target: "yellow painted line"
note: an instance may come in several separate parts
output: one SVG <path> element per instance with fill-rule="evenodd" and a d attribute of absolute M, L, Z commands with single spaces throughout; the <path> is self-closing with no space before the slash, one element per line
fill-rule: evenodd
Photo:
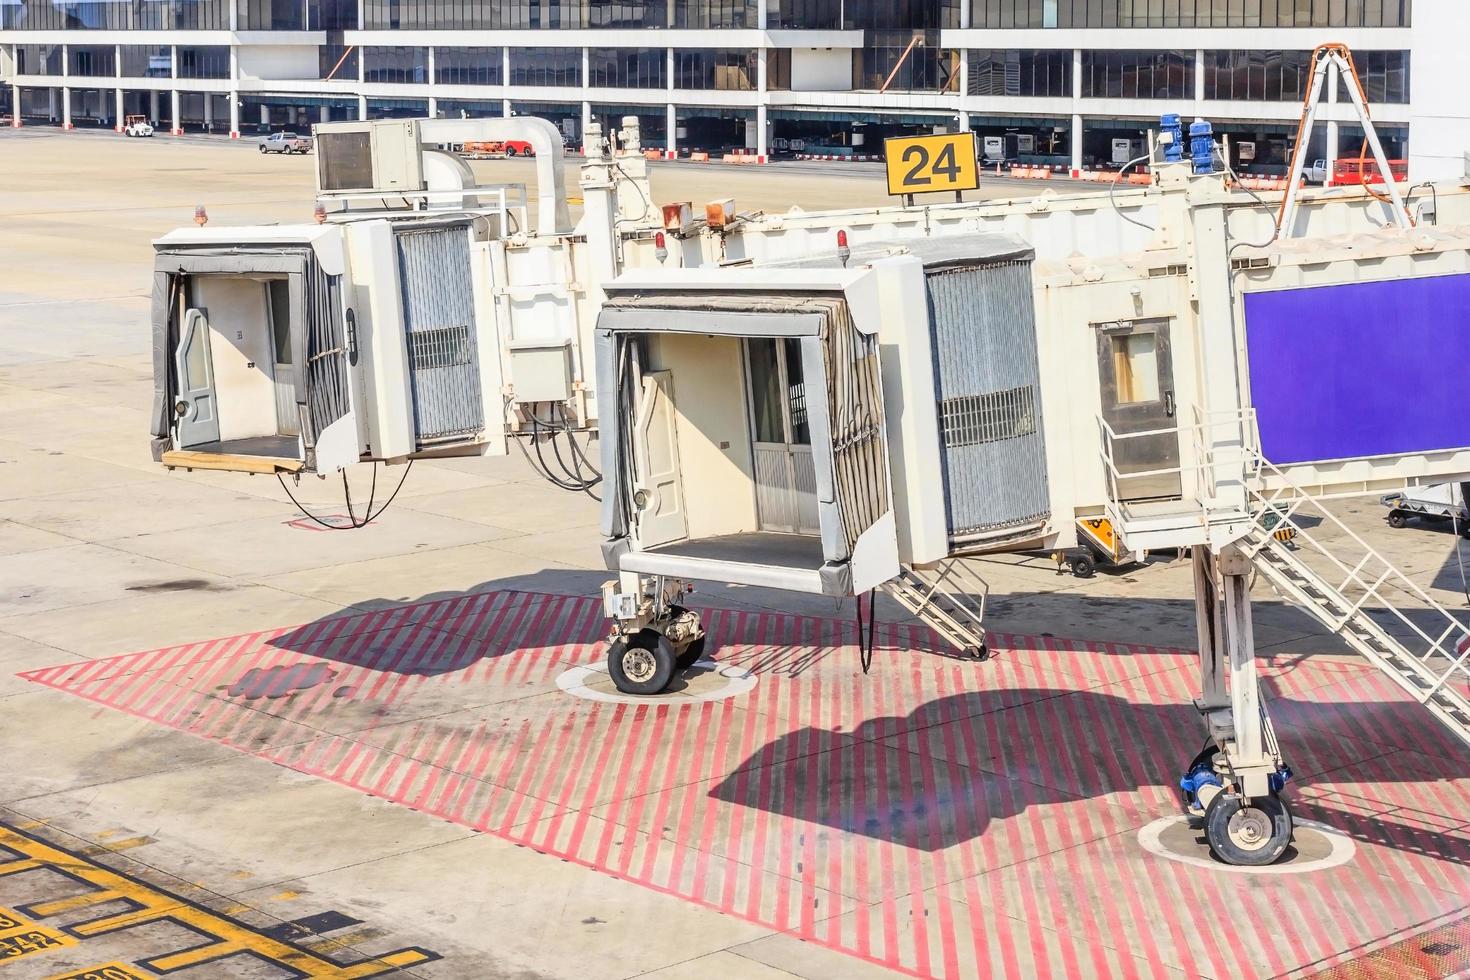
<path fill-rule="evenodd" d="M 43 866 L 43 862 L 32 858 L 26 858 L 0 864 L 0 877 L 12 874 L 36 869 Z"/>
<path fill-rule="evenodd" d="M 129 899 L 141 907 L 136 910 L 70 926 L 70 931 L 77 937 L 92 937 L 163 919 L 174 920 L 215 940 L 207 946 L 157 958 L 160 972 L 234 952 L 247 951 L 310 978 L 364 979 L 433 960 L 433 954 L 410 948 L 389 953 L 345 967 L 301 947 L 286 943 L 133 879 L 0 825 L 0 845 L 27 857 L 0 866 L 0 874 L 41 867 L 59 869 L 99 890 L 87 895 Z M 24 923 L 23 917 L 12 915 L 16 928 L 0 933 L 0 965 L 10 958 L 77 942 L 75 938 Z M 49 904 L 66 904 L 77 900 L 67 898 Z M 282 892 L 282 896 L 299 897 L 299 892 Z"/>
<path fill-rule="evenodd" d="M 117 961 L 113 961 L 73 972 L 51 976 L 45 980 L 151 980 L 152 974 L 143 973 L 135 966 Z"/>
<path fill-rule="evenodd" d="M 11 910 L 0 908 L 0 932 L 26 926 L 31 924 L 28 920 Z"/>
<path fill-rule="evenodd" d="M 119 852 L 156 842 L 154 838 L 147 836 L 136 836 L 109 843 L 93 845 L 78 849 L 78 854 L 85 857 L 95 857 L 111 852 Z"/>
<path fill-rule="evenodd" d="M 31 905 L 30 912 L 41 919 L 66 913 L 73 910 L 125 898 L 126 896 L 121 893 L 109 890 L 98 890 L 67 898 Z"/>
<path fill-rule="evenodd" d="M 182 951 L 171 955 L 149 958 L 150 965 L 155 971 L 165 974 L 244 951 L 251 948 L 234 942 L 219 942 Z"/>
<path fill-rule="evenodd" d="M 276 901 L 291 901 L 300 898 L 302 893 L 298 891 L 288 889 L 271 896 L 269 900 Z"/>

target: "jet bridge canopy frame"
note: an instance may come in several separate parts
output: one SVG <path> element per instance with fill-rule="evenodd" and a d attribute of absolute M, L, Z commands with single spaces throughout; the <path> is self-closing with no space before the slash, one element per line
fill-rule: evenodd
<path fill-rule="evenodd" d="M 898 573 L 875 325 L 860 323 L 843 292 L 827 281 L 794 295 L 778 288 L 759 296 L 727 291 L 614 296 L 600 315 L 596 335 L 603 472 L 608 482 L 602 517 L 605 558 L 610 569 L 647 575 L 710 579 L 841 596 L 872 588 Z M 626 378 L 637 337 L 663 333 L 739 339 L 784 338 L 798 342 L 805 383 L 806 417 L 813 447 L 820 549 L 742 547 L 735 556 L 719 539 L 708 539 L 708 548 L 688 540 L 678 547 L 641 549 L 637 544 L 636 521 L 626 488 L 635 464 L 628 446 L 628 419 L 634 416 Z M 817 567 L 800 567 L 819 557 Z"/>
<path fill-rule="evenodd" d="M 180 327 L 189 303 L 189 280 L 197 276 L 285 277 L 288 283 L 291 336 L 292 383 L 301 420 L 301 440 L 308 467 L 315 468 L 316 448 L 327 429 L 346 418 L 352 424 L 348 363 L 352 339 L 345 335 L 350 314 L 339 275 L 328 273 L 310 243 L 225 248 L 160 246 L 156 256 L 152 297 L 152 338 L 155 385 L 151 420 L 152 454 L 157 461 L 172 448 L 178 382 L 171 365 L 180 337 Z"/>

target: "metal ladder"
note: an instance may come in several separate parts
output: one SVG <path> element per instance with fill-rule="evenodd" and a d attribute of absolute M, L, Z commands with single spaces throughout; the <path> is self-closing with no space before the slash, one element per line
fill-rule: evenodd
<path fill-rule="evenodd" d="M 922 567 L 901 565 L 899 575 L 885 584 L 883 589 L 916 617 L 965 655 L 984 661 L 989 655 L 983 623 L 988 584 L 960 558 L 953 558 Z"/>
<path fill-rule="evenodd" d="M 1470 692 L 1470 642 L 1470 628 L 1427 594 L 1324 507 L 1320 499 L 1291 484 L 1273 465 L 1258 457 L 1259 474 L 1270 475 L 1280 488 L 1270 491 L 1250 490 L 1253 524 L 1239 545 L 1277 592 L 1313 616 L 1431 712 L 1450 731 L 1470 746 L 1470 701 L 1462 691 Z M 1347 539 L 1358 552 L 1354 564 L 1348 564 L 1310 530 L 1303 518 L 1308 511 L 1321 518 L 1319 528 Z M 1413 617 L 1394 602 L 1391 591 L 1407 597 L 1415 607 Z M 1284 526 L 1296 530 L 1295 539 L 1288 542 L 1280 532 Z M 1380 624 L 1380 618 L 1405 637 L 1403 642 Z"/>

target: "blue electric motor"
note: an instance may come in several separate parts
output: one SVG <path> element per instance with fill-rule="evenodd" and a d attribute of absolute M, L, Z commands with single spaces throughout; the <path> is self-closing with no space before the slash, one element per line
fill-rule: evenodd
<path fill-rule="evenodd" d="M 1184 138 L 1180 114 L 1175 113 L 1161 114 L 1160 121 L 1160 129 L 1162 134 L 1168 134 L 1169 138 L 1164 142 L 1164 161 L 1169 162 L 1181 162 L 1184 158 Z"/>
<path fill-rule="evenodd" d="M 1199 802 L 1199 791 L 1206 785 L 1222 787 L 1222 781 L 1214 771 L 1212 758 L 1205 758 L 1196 762 L 1192 767 L 1180 780 L 1179 784 L 1184 793 L 1187 806 L 1193 811 L 1202 812 L 1203 808 Z"/>
<path fill-rule="evenodd" d="M 1212 125 L 1207 120 L 1199 119 L 1190 125 L 1191 155 L 1194 173 L 1198 175 L 1214 173 L 1214 146 Z"/>

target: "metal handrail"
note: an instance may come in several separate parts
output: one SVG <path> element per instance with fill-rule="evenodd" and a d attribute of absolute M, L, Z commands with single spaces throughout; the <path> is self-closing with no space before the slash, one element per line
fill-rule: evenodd
<path fill-rule="evenodd" d="M 1254 409 L 1248 408 L 1205 413 L 1196 406 L 1192 410 L 1194 424 L 1119 434 L 1101 415 L 1095 417 L 1099 427 L 1100 453 L 1104 465 L 1110 504 L 1119 505 L 1118 480 L 1186 474 L 1207 474 L 1209 479 L 1201 481 L 1208 489 L 1208 495 L 1195 494 L 1195 499 L 1202 509 L 1207 509 L 1218 488 L 1215 478 L 1216 468 L 1224 463 L 1239 463 L 1243 481 L 1252 474 L 1258 457 Z M 1193 438 L 1193 462 L 1176 466 L 1122 473 L 1117 466 L 1114 450 L 1114 443 L 1162 435 L 1176 436 L 1188 432 Z M 1220 447 L 1208 443 L 1205 434 L 1223 426 L 1235 426 L 1239 435 L 1236 459 L 1222 458 Z"/>
<path fill-rule="evenodd" d="M 1377 600 L 1413 633 L 1429 646 L 1423 654 L 1409 653 L 1429 687 L 1413 694 L 1423 703 L 1442 690 L 1458 670 L 1470 681 L 1470 673 L 1465 670 L 1470 650 L 1463 654 L 1444 643 L 1455 631 L 1470 638 L 1470 628 L 1400 571 L 1340 519 L 1304 490 L 1292 483 L 1280 469 L 1263 457 L 1258 457 L 1259 468 L 1282 482 L 1282 486 L 1268 494 L 1258 488 L 1250 490 L 1251 499 L 1262 504 L 1257 521 L 1269 510 L 1277 508 L 1277 500 L 1289 489 L 1294 500 L 1280 518 L 1297 530 L 1297 547 L 1305 543 L 1344 573 L 1343 584 L 1335 591 L 1346 600 L 1345 589 L 1356 585 L 1364 594 L 1349 609 L 1345 622 L 1357 616 L 1370 598 Z M 1301 505 L 1311 500 L 1325 521 L 1365 552 L 1363 559 L 1351 569 L 1294 518 Z M 1414 598 L 1449 621 L 1450 626 L 1434 639 L 1382 592 L 1384 582 L 1390 580 L 1396 589 Z M 1441 674 L 1429 667 L 1426 661 L 1437 654 L 1451 660 L 1450 667 Z M 1362 574 L 1369 561 L 1376 561 L 1383 571 L 1371 584 Z M 1273 539 L 1269 537 L 1256 550 L 1272 546 Z"/>

